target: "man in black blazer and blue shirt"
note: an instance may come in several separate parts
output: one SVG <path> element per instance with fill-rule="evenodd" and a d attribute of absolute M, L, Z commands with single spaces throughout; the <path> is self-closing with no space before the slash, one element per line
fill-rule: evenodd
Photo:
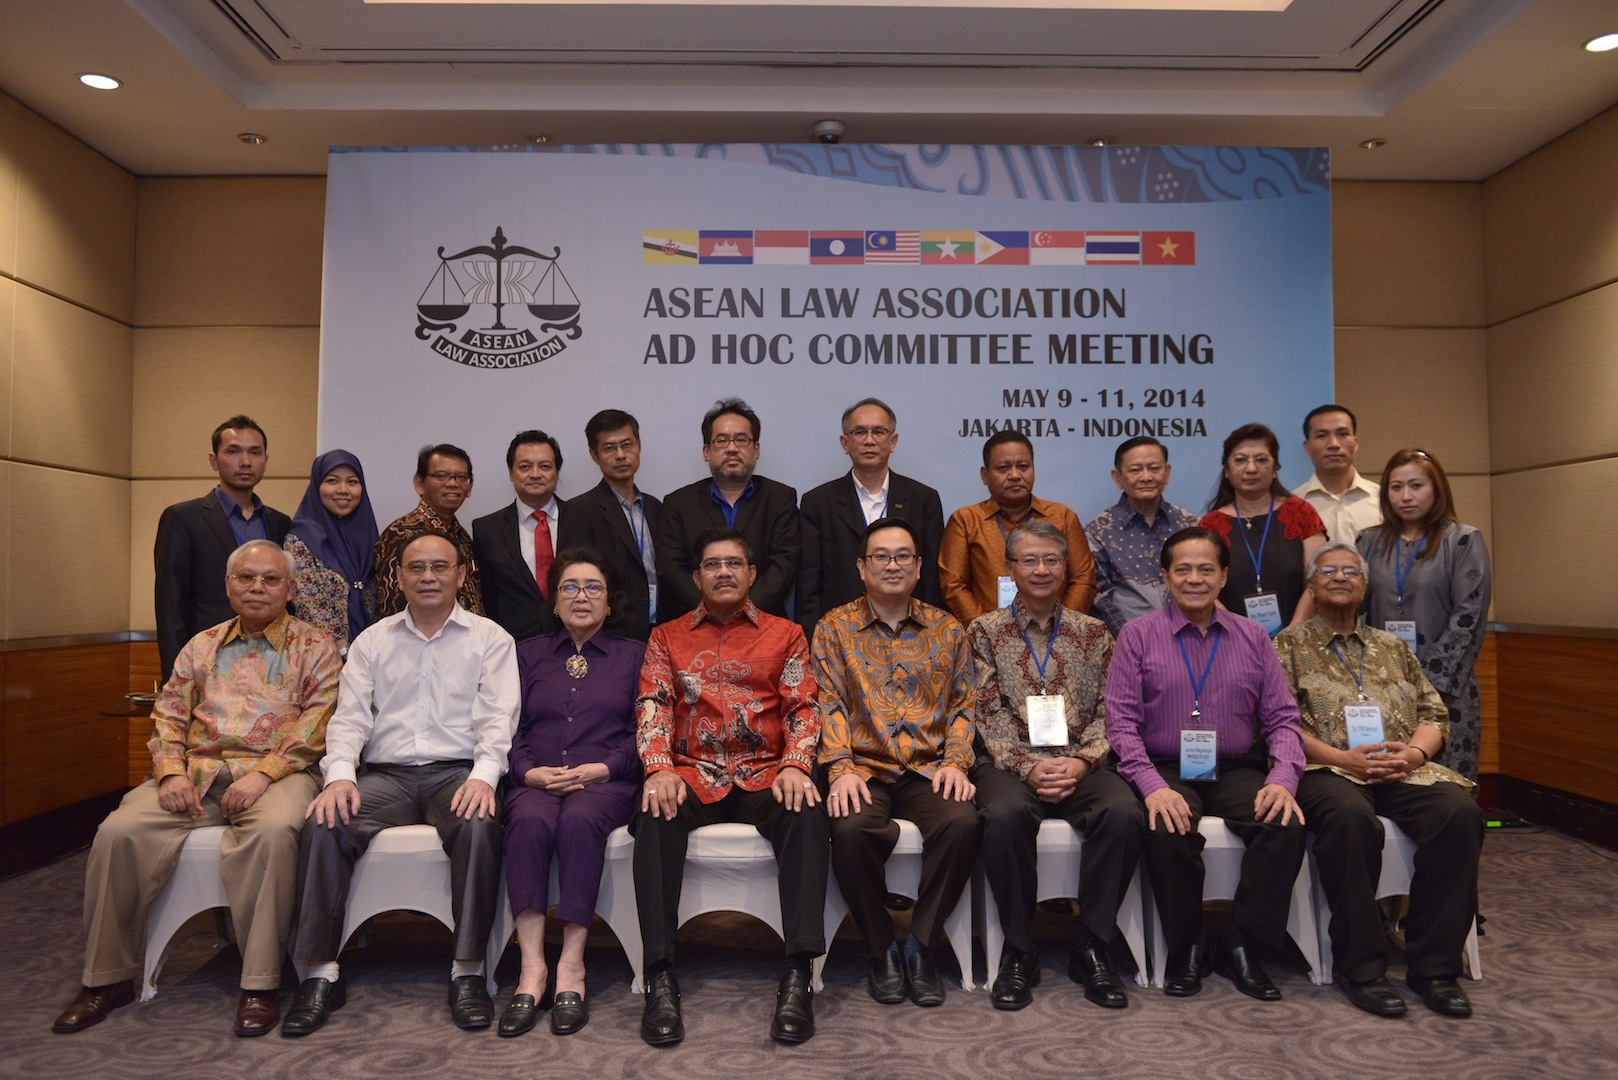
<path fill-rule="evenodd" d="M 595 549 L 609 565 L 602 567 L 614 587 L 610 596 L 606 628 L 614 634 L 646 641 L 654 624 L 682 611 L 668 611 L 658 602 L 655 531 L 661 518 L 662 503 L 634 485 L 642 452 L 637 418 L 622 410 L 606 409 L 593 416 L 584 429 L 590 456 L 602 473 L 600 484 L 568 501 L 568 513 L 562 529 L 562 548 L 585 546 Z"/>
<path fill-rule="evenodd" d="M 924 484 L 890 471 L 888 462 L 898 443 L 896 416 L 886 402 L 866 397 L 842 413 L 840 443 L 853 465 L 848 474 L 806 492 L 801 505 L 802 555 L 798 574 L 795 614 L 810 640 L 820 616 L 865 594 L 856 561 L 863 554 L 861 545 L 866 526 L 882 517 L 898 517 L 911 526 L 917 541 L 920 576 L 913 596 L 933 606 L 943 606 L 936 561 L 944 523 L 939 492 Z"/>
<path fill-rule="evenodd" d="M 563 507 L 568 504 L 554 495 L 563 462 L 558 440 L 537 429 L 519 432 L 509 444 L 506 459 L 516 498 L 513 504 L 473 522 L 472 548 L 480 573 L 484 614 L 498 623 L 517 641 L 553 631 L 560 626 L 552 601 L 540 588 L 558 551 Z"/>
<path fill-rule="evenodd" d="M 154 600 L 162 678 L 166 684 L 180 650 L 196 633 L 235 617 L 225 589 L 226 562 L 231 552 L 250 539 L 266 539 L 281 545 L 291 525 L 288 516 L 264 505 L 254 492 L 267 467 L 267 438 L 262 428 L 246 415 L 236 415 L 221 423 L 213 432 L 209 465 L 219 476 L 219 484 L 205 496 L 168 506 L 160 517 L 154 549 Z"/>
<path fill-rule="evenodd" d="M 702 599 L 692 575 L 697 562 L 691 546 L 697 537 L 711 529 L 729 527 L 741 532 L 751 547 L 758 573 L 749 595 L 756 607 L 783 618 L 794 591 L 802 543 L 795 489 L 753 473 L 760 454 L 760 419 L 741 398 L 719 400 L 702 420 L 703 456 L 712 476 L 676 490 L 664 499 L 661 526 L 655 531 L 659 585 L 659 611 L 664 620 L 695 609 Z"/>

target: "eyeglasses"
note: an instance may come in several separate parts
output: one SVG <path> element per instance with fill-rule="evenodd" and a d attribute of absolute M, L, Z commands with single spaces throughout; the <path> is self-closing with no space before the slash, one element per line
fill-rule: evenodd
<path fill-rule="evenodd" d="M 745 559 L 734 557 L 704 559 L 700 564 L 701 571 L 712 573 L 722 570 L 741 571 L 747 564 Z"/>
<path fill-rule="evenodd" d="M 843 435 L 857 441 L 861 441 L 867 438 L 873 438 L 879 440 L 884 439 L 893 433 L 894 429 L 883 426 L 875 427 L 857 427 L 846 430 Z"/>
<path fill-rule="evenodd" d="M 558 590 L 561 595 L 570 599 L 577 597 L 581 591 L 590 599 L 600 598 L 606 591 L 606 586 L 600 581 L 590 581 L 584 583 L 566 582 L 559 585 Z"/>
<path fill-rule="evenodd" d="M 232 580 L 241 587 L 250 588 L 255 584 L 261 584 L 268 589 L 275 589 L 285 583 L 287 579 L 284 575 L 275 573 L 253 574 L 242 572 L 235 572 L 230 575 Z"/>
<path fill-rule="evenodd" d="M 1052 569 L 1064 567 L 1067 561 L 1065 556 L 1053 553 L 1042 556 L 1023 556 L 1013 560 L 1014 564 L 1025 570 L 1034 570 L 1042 567 Z"/>
<path fill-rule="evenodd" d="M 910 566 L 917 558 L 915 553 L 907 551 L 902 551 L 897 553 L 877 552 L 862 556 L 864 560 L 874 563 L 879 566 L 897 566 L 902 568 Z"/>
<path fill-rule="evenodd" d="M 421 577 L 430 571 L 436 576 L 443 576 L 460 563 L 439 560 L 430 562 L 415 561 L 405 564 L 403 568 L 406 574 L 412 577 Z"/>
<path fill-rule="evenodd" d="M 633 451 L 638 444 L 636 439 L 629 438 L 615 442 L 601 443 L 596 447 L 596 454 L 601 455 L 612 455 L 621 451 L 626 452 Z"/>
<path fill-rule="evenodd" d="M 1322 566 L 1316 570 L 1316 575 L 1323 579 L 1330 580 L 1340 575 L 1343 579 L 1351 582 L 1360 578 L 1362 574 L 1359 568 L 1351 566 L 1344 567 L 1328 566 Z"/>
<path fill-rule="evenodd" d="M 1255 467 L 1262 469 L 1274 465 L 1274 458 L 1264 454 L 1251 456 L 1243 455 L 1237 455 L 1230 458 L 1230 463 L 1237 468 L 1245 468 L 1250 464 Z"/>
<path fill-rule="evenodd" d="M 744 450 L 754 445 L 755 441 L 750 435 L 719 435 L 710 438 L 709 445 L 718 449 L 733 447 L 740 450 Z"/>
<path fill-rule="evenodd" d="M 427 474 L 427 477 L 441 483 L 455 482 L 462 484 L 470 483 L 472 479 L 472 474 L 468 472 L 437 471 Z"/>

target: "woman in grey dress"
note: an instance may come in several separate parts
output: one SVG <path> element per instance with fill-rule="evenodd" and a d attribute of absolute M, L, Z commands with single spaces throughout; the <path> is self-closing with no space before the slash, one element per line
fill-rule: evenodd
<path fill-rule="evenodd" d="M 1404 638 L 1416 654 L 1427 677 L 1441 695 L 1450 713 L 1450 737 L 1437 760 L 1470 780 L 1477 780 L 1482 706 L 1474 667 L 1483 639 L 1492 583 L 1490 560 L 1479 530 L 1457 522 L 1450 486 L 1442 466 L 1430 453 L 1415 449 L 1403 449 L 1394 453 L 1383 470 L 1381 492 L 1382 524 L 1359 535 L 1356 545 L 1370 566 L 1367 617 L 1371 624 Z"/>

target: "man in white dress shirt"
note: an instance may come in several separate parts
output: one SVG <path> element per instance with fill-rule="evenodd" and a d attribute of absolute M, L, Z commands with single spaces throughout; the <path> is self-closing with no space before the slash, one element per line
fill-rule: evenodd
<path fill-rule="evenodd" d="M 467 570 L 449 537 L 428 531 L 405 544 L 397 571 L 407 608 L 372 625 L 353 642 L 343 671 L 337 707 L 328 726 L 323 789 L 309 807 L 300 845 L 298 906 L 293 933 L 293 958 L 302 982 L 281 1029 L 284 1036 L 304 1036 L 318 1029 L 347 999 L 337 962 L 353 865 L 381 829 L 421 822 L 435 826 L 450 860 L 455 947 L 449 994 L 450 1012 L 457 1026 L 473 1031 L 490 1025 L 494 1013 L 484 982 L 484 953 L 499 897 L 502 831 L 495 788 L 506 767 L 520 702 L 514 641 L 497 623 L 459 607 L 455 599 Z"/>
<path fill-rule="evenodd" d="M 1314 464 L 1315 472 L 1292 493 L 1305 500 L 1316 510 L 1326 527 L 1330 541 L 1354 544 L 1357 534 L 1381 523 L 1379 486 L 1356 472 L 1355 461 L 1359 447 L 1356 417 L 1348 408 L 1337 404 L 1325 404 L 1310 410 L 1303 423 L 1304 450 Z"/>

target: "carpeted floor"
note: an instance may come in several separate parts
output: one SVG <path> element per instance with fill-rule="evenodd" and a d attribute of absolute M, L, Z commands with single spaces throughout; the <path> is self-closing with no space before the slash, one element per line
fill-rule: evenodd
<path fill-rule="evenodd" d="M 679 1047 L 653 1051 L 638 1040 L 639 999 L 628 992 L 629 967 L 610 936 L 598 927 L 590 953 L 592 1019 L 584 1032 L 559 1040 L 543 1025 L 515 1041 L 454 1029 L 444 1004 L 450 935 L 434 922 L 392 915 L 373 922 L 367 945 L 343 956 L 351 996 L 326 1029 L 302 1041 L 232 1037 L 238 957 L 230 948 L 216 954 L 202 932 L 174 952 L 152 1003 L 121 1008 L 103 1025 L 74 1036 L 53 1036 L 48 1025 L 76 991 L 81 955 L 82 854 L 0 884 L 0 951 L 12 976 L 0 991 L 0 1076 L 49 1078 L 350 1077 L 687 1077 L 871 1078 L 917 1080 L 1101 1077 L 1426 1077 L 1432 1080 L 1616 1077 L 1618 1066 L 1618 856 L 1549 832 L 1492 832 L 1485 847 L 1481 892 L 1488 925 L 1481 949 L 1486 981 L 1465 984 L 1477 1012 L 1471 1021 L 1444 1020 L 1418 1005 L 1401 1021 L 1379 1020 L 1353 1010 L 1335 989 L 1309 985 L 1300 957 L 1277 957 L 1269 966 L 1287 996 L 1280 1004 L 1254 1003 L 1214 976 L 1199 997 L 1180 1001 L 1132 987 L 1129 1010 L 1107 1013 L 1088 1004 L 1064 973 L 1070 918 L 1040 914 L 1044 980 L 1031 1008 L 996 1014 L 984 993 L 954 991 L 941 1009 L 877 1005 L 864 993 L 864 945 L 845 927 L 826 966 L 827 990 L 816 999 L 818 1035 L 803 1047 L 777 1047 L 766 1036 L 781 946 L 765 927 L 739 916 L 707 916 L 682 930 L 680 973 L 688 1037 Z M 511 992 L 517 960 L 513 945 L 501 968 L 500 1007 Z M 1402 957 L 1392 972 L 1402 986 Z"/>

